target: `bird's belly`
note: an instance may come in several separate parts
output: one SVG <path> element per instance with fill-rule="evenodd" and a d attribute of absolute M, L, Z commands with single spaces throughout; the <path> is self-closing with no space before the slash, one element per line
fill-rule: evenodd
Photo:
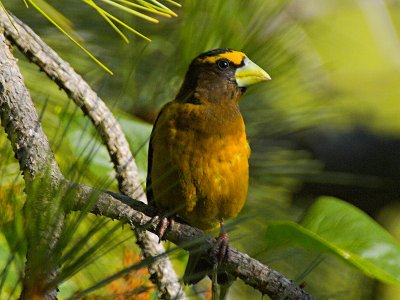
<path fill-rule="evenodd" d="M 248 183 L 248 164 L 249 148 L 244 130 L 232 135 L 224 136 L 214 135 L 201 137 L 194 131 L 180 131 L 175 129 L 168 135 L 169 139 L 165 141 L 164 151 L 154 151 L 155 159 L 164 162 L 153 167 L 153 176 L 159 180 L 153 182 L 154 198 L 159 207 L 175 212 L 191 224 L 205 230 L 214 228 L 220 220 L 235 217 L 243 207 L 247 195 Z"/>

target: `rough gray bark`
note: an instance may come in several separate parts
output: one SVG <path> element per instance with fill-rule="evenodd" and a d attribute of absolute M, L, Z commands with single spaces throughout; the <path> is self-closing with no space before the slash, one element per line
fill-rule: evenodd
<path fill-rule="evenodd" d="M 136 164 L 125 136 L 119 124 L 107 106 L 81 77 L 47 45 L 27 26 L 17 18 L 12 16 L 15 27 L 10 22 L 4 11 L 0 10 L 0 24 L 9 40 L 18 47 L 27 58 L 39 66 L 51 79 L 57 83 L 91 120 L 95 126 L 108 150 L 115 169 L 120 192 L 147 204 L 146 196 L 140 183 Z M 169 259 L 165 258 L 154 262 L 149 268 L 152 280 L 157 284 L 162 299 L 184 299 L 183 289 Z M 162 244 L 158 242 L 158 237 L 147 231 L 136 230 L 137 242 L 141 249 L 144 257 L 156 257 L 165 252 Z"/>
<path fill-rule="evenodd" d="M 16 157 L 20 165 L 20 169 L 23 173 L 28 193 L 32 185 L 37 185 L 42 179 L 49 183 L 48 190 L 54 190 L 60 185 L 63 177 L 55 160 L 47 139 L 41 127 L 40 122 L 29 93 L 24 84 L 22 76 L 17 65 L 16 60 L 12 55 L 3 33 L 0 33 L 0 108 L 1 122 L 10 141 Z M 21 299 L 30 299 L 34 295 L 40 295 L 46 299 L 56 299 L 57 292 L 55 287 L 49 289 L 45 286 L 54 279 L 57 273 L 57 266 L 39 269 L 33 263 L 37 261 L 38 249 L 44 250 L 46 256 L 53 256 L 56 244 L 64 223 L 64 217 L 60 214 L 60 218 L 51 223 L 51 228 L 41 228 L 37 237 L 28 234 L 28 247 L 26 268 Z M 25 218 L 37 218 L 42 212 L 33 198 L 28 197 L 25 206 Z M 51 199 L 44 197 L 41 204 L 48 207 L 55 206 Z"/>
<path fill-rule="evenodd" d="M 229 271 L 233 275 L 241 279 L 247 284 L 267 295 L 272 299 L 313 299 L 313 297 L 295 283 L 285 277 L 285 276 L 234 248 L 230 247 L 229 248 L 227 257 L 221 267 Z M 86 200 L 93 194 L 98 194 L 98 199 L 91 210 L 94 214 L 108 217 L 125 222 L 137 227 L 144 228 L 153 232 L 157 231 L 157 225 L 154 220 L 158 213 L 154 208 L 128 197 L 114 193 L 97 191 L 90 187 L 85 185 L 79 185 L 77 195 L 78 195 L 76 205 L 73 209 L 80 210 L 87 206 Z M 198 229 L 176 221 L 166 234 L 166 239 L 187 250 L 192 250 L 195 248 L 210 249 L 215 241 L 213 237 L 204 233 Z M 206 252 L 202 258 L 211 262 L 211 259 Z"/>

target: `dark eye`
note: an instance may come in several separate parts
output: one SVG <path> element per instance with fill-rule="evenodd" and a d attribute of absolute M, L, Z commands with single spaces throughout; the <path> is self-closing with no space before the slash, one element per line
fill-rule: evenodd
<path fill-rule="evenodd" d="M 222 59 L 217 62 L 217 63 L 220 70 L 225 70 L 229 68 L 229 61 L 225 59 Z"/>

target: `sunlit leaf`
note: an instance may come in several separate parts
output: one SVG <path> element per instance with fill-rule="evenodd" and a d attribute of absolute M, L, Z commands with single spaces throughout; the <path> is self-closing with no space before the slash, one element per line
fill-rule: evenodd
<path fill-rule="evenodd" d="M 268 248 L 289 247 L 300 247 L 319 252 L 334 254 L 360 270 L 369 276 L 388 283 L 400 284 L 400 244 L 383 228 L 371 218 L 357 208 L 343 201 L 329 197 L 322 197 L 308 210 L 300 225 L 293 222 L 275 222 L 268 226 L 267 239 Z"/>

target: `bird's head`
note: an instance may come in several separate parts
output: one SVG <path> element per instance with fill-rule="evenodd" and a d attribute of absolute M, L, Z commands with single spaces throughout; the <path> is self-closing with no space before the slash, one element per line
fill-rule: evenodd
<path fill-rule="evenodd" d="M 192 61 L 186 74 L 185 79 L 180 91 L 177 96 L 177 101 L 185 102 L 190 101 L 202 103 L 203 102 L 237 101 L 246 89 L 249 86 L 259 82 L 272 79 L 262 68 L 261 68 L 254 63 L 242 52 L 226 48 L 224 49 L 214 49 L 201 54 Z"/>

